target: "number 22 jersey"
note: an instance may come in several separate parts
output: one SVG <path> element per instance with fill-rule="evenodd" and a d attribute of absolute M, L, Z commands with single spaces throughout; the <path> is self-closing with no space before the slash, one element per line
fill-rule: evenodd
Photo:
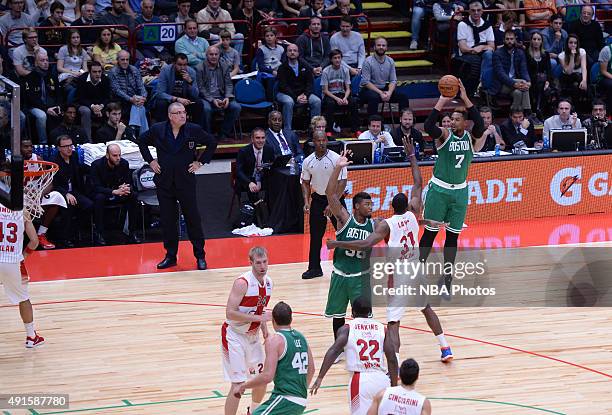
<path fill-rule="evenodd" d="M 367 318 L 357 318 L 348 322 L 349 328 L 349 337 L 345 348 L 346 364 L 346 370 L 353 372 L 378 372 L 387 373 L 387 367 L 384 355 L 383 347 L 385 336 L 385 328 L 383 324 L 373 319 Z"/>

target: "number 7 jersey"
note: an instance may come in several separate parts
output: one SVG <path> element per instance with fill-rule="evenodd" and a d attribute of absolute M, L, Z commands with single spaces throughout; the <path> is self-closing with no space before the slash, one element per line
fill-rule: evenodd
<path fill-rule="evenodd" d="M 347 343 L 345 347 L 346 365 L 347 370 L 353 372 L 378 372 L 387 373 L 387 367 L 383 348 L 385 336 L 385 328 L 383 324 L 371 318 L 356 318 L 347 323 L 349 327 L 349 334 Z"/>
<path fill-rule="evenodd" d="M 473 157 L 472 139 L 470 134 L 466 129 L 461 137 L 455 135 L 452 129 L 448 129 L 449 133 L 449 137 L 441 146 L 437 148 L 438 157 L 434 166 L 433 175 L 436 178 L 451 185 L 459 185 L 465 182 L 467 178 L 469 167 L 472 161 Z"/>

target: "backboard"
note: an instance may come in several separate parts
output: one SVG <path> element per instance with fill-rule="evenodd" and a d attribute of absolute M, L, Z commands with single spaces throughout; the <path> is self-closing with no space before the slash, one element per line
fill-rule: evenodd
<path fill-rule="evenodd" d="M 3 143 L 0 149 L 0 163 L 1 161 L 0 175 L 10 175 L 12 180 L 4 180 L 0 181 L 0 203 L 7 208 L 14 210 L 21 210 L 23 207 L 23 160 L 20 149 L 21 136 L 20 123 L 20 87 L 16 84 L 5 77 L 0 75 L 0 106 L 4 107 L 8 116 L 8 124 L 2 128 L 10 129 L 10 144 L 9 148 L 4 148 L 7 143 Z M 10 150 L 10 166 L 5 155 Z"/>

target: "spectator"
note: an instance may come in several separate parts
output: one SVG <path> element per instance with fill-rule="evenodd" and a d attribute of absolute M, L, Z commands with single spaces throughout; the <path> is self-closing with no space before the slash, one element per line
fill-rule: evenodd
<path fill-rule="evenodd" d="M 83 74 L 76 79 L 76 95 L 75 99 L 79 106 L 78 108 L 81 120 L 81 126 L 85 131 L 89 142 L 92 136 L 92 117 L 98 124 L 102 122 L 104 108 L 111 98 L 111 88 L 110 81 L 107 76 L 103 72 L 101 63 L 95 61 L 91 63 L 90 71 Z"/>
<path fill-rule="evenodd" d="M 94 236 L 94 243 L 97 245 L 107 245 L 103 234 L 105 229 L 104 224 L 104 210 L 107 205 L 126 205 L 128 210 L 129 220 L 129 232 L 128 241 L 131 243 L 142 243 L 136 234 L 136 230 L 138 213 L 138 202 L 135 195 L 131 190 L 131 173 L 129 167 L 129 163 L 121 157 L 121 148 L 116 144 L 108 144 L 106 152 L 106 156 L 94 161 L 91 166 L 91 174 L 94 187 L 94 199 L 93 204 L 95 231 Z"/>
<path fill-rule="evenodd" d="M 543 38 L 544 46 L 544 50 L 549 53 L 551 60 L 551 69 L 553 70 L 558 64 L 557 57 L 564 49 L 567 40 L 568 34 L 562 27 L 563 23 L 563 19 L 561 15 L 557 14 L 553 14 L 550 18 L 550 27 L 546 28 L 541 31 Z"/>
<path fill-rule="evenodd" d="M 148 123 L 146 115 L 146 110 L 144 105 L 147 97 L 147 93 L 139 70 L 135 67 L 129 64 L 130 54 L 123 50 L 118 53 L 118 62 L 117 66 L 113 67 L 109 73 L 109 77 L 111 84 L 111 89 L 114 96 L 121 101 L 124 114 L 129 114 L 129 125 L 139 127 L 139 133 L 142 134 L 148 130 Z"/>
<path fill-rule="evenodd" d="M 201 37 L 198 37 L 198 28 L 196 20 L 187 20 L 185 23 L 185 31 L 183 36 L 176 41 L 175 46 L 175 52 L 184 54 L 187 56 L 190 67 L 194 68 L 205 61 L 206 57 L 205 51 L 209 48 L 209 42 L 205 39 Z"/>
<path fill-rule="evenodd" d="M 503 1 L 493 3 L 491 8 L 496 8 L 506 10 L 511 9 L 515 9 L 524 8 L 523 0 L 501 0 Z M 525 27 L 525 16 L 524 12 L 519 12 L 517 21 L 521 27 Z M 497 14 L 498 19 L 497 21 L 500 25 L 502 22 L 502 17 L 503 13 L 501 14 Z M 503 37 L 502 42 L 503 44 Z"/>
<path fill-rule="evenodd" d="M 516 27 L 515 24 L 517 21 L 517 16 L 515 12 L 512 11 L 502 12 L 502 23 L 500 26 L 493 29 L 494 30 L 495 44 L 496 48 L 500 48 L 504 45 L 505 37 L 505 33 L 509 31 L 514 32 L 516 40 L 516 48 L 524 48 L 523 43 L 523 33 L 520 27 Z"/>
<path fill-rule="evenodd" d="M 471 0 L 469 4 L 469 18 L 459 22 L 457 30 L 458 50 L 457 60 L 461 61 L 467 66 L 461 75 L 467 92 L 470 97 L 475 93 L 480 80 L 485 90 L 491 86 L 492 78 L 492 65 L 493 51 L 495 50 L 494 35 L 491 23 L 482 19 L 483 6 L 479 0 Z M 475 36 L 479 36 L 477 40 Z"/>
<path fill-rule="evenodd" d="M 351 0 L 336 0 L 337 7 L 328 16 L 335 16 L 342 17 L 346 16 L 350 18 L 352 26 L 352 30 L 359 32 L 359 28 L 357 19 L 353 16 L 356 14 L 362 13 L 352 9 L 351 8 Z M 329 33 L 337 32 L 341 30 L 341 19 L 329 19 Z M 357 4 L 357 0 L 355 3 Z"/>
<path fill-rule="evenodd" d="M 136 141 L 132 127 L 126 126 L 121 120 L 122 114 L 122 109 L 121 104 L 114 102 L 107 103 L 106 110 L 107 122 L 95 132 L 93 143 L 107 143 L 111 141 L 122 140 L 127 140 Z"/>
<path fill-rule="evenodd" d="M 29 74 L 21 78 L 22 98 L 22 103 L 25 113 L 34 117 L 35 121 L 39 144 L 47 144 L 47 120 L 49 116 L 58 121 L 61 114 L 60 106 L 62 102 L 57 79 L 49 70 L 49 60 L 48 56 L 44 50 L 37 50 L 35 57 L 35 67 Z"/>
<path fill-rule="evenodd" d="M 170 65 L 165 65 L 162 69 L 158 78 L 157 91 L 155 98 L 155 118 L 158 120 L 166 120 L 168 106 L 173 102 L 179 102 L 184 106 L 194 122 L 201 126 L 203 125 L 203 102 L 198 96 L 199 94 L 196 72 L 193 68 L 189 67 L 187 56 L 181 53 L 177 53 L 174 58 L 174 64 Z"/>
<path fill-rule="evenodd" d="M 590 68 L 598 59 L 599 53 L 605 44 L 601 27 L 599 22 L 593 20 L 594 10 L 592 6 L 583 6 L 579 20 L 575 21 L 568 26 L 568 33 L 576 34 L 580 43 L 586 52 L 587 56 L 587 67 Z"/>
<path fill-rule="evenodd" d="M 51 2 L 47 0 L 25 0 L 25 8 L 22 7 L 22 11 L 33 17 L 39 11 L 39 17 L 35 20 L 38 22 L 47 18 L 51 15 L 50 8 Z"/>
<path fill-rule="evenodd" d="M 59 136 L 56 144 L 58 152 L 52 161 L 58 164 L 59 169 L 53 178 L 53 188 L 61 194 L 65 199 L 67 203 L 67 209 L 63 210 L 60 215 L 62 224 L 58 242 L 69 248 L 74 246 L 74 239 L 75 221 L 71 220 L 75 214 L 79 215 L 90 211 L 93 205 L 93 203 L 87 195 L 88 191 L 85 186 L 83 167 L 79 162 L 78 154 L 74 152 L 72 139 L 68 136 Z"/>
<path fill-rule="evenodd" d="M 409 106 L 409 101 L 408 97 L 404 91 L 397 88 L 397 79 L 394 59 L 386 55 L 387 47 L 387 40 L 383 37 L 378 37 L 375 41 L 375 54 L 366 58 L 362 70 L 361 88 L 360 95 L 361 102 L 367 103 L 368 109 L 368 117 L 378 113 L 378 104 L 386 102 L 397 102 L 400 108 L 405 108 Z"/>
<path fill-rule="evenodd" d="M 222 30 L 220 34 L 221 43 L 219 48 L 220 50 L 220 61 L 224 63 L 231 68 L 230 76 L 232 77 L 236 75 L 240 72 L 240 64 L 241 58 L 236 50 L 230 46 L 231 40 L 231 34 L 226 30 Z"/>
<path fill-rule="evenodd" d="M 412 145 L 418 144 L 420 148 L 420 153 L 424 153 L 426 144 L 421 132 L 414 127 L 414 113 L 408 108 L 403 108 L 400 112 L 400 124 L 391 134 L 395 146 L 403 147 L 403 139 L 405 136 Z"/>
<path fill-rule="evenodd" d="M 69 31 L 67 44 L 61 47 L 58 53 L 57 60 L 57 70 L 59 74 L 58 79 L 61 85 L 64 89 L 68 97 L 68 101 L 72 101 L 75 93 L 75 80 L 83 73 L 87 71 L 87 63 L 89 59 L 89 55 L 81 45 L 81 38 L 78 30 L 73 29 Z"/>
<path fill-rule="evenodd" d="M 416 0 L 413 5 L 412 11 L 411 24 L 411 31 L 412 35 L 411 39 L 410 48 L 412 50 L 417 50 L 420 38 L 421 24 L 421 19 L 425 17 L 426 13 L 431 15 L 432 10 L 433 0 Z"/>
<path fill-rule="evenodd" d="M 117 55 L 122 49 L 112 38 L 112 31 L 108 28 L 103 28 L 100 32 L 99 36 L 93 49 L 93 60 L 102 63 L 105 71 L 110 71 L 117 63 Z"/>
<path fill-rule="evenodd" d="M 550 108 L 552 100 L 556 93 L 552 72 L 550 55 L 542 48 L 543 36 L 538 32 L 533 32 L 530 39 L 529 46 L 526 50 L 527 67 L 531 81 L 530 95 L 532 106 L 535 110 L 537 118 L 534 123 L 539 124 L 540 120 L 544 119 L 543 115 L 545 109 Z"/>
<path fill-rule="evenodd" d="M 515 47 L 515 43 L 516 37 L 514 31 L 505 31 L 504 46 L 496 50 L 493 55 L 493 61 L 494 73 L 493 80 L 489 93 L 494 96 L 499 94 L 504 95 L 511 94 L 513 101 L 511 105 L 511 109 L 520 109 L 525 110 L 529 114 L 531 110 L 531 104 L 529 96 L 529 91 L 531 84 L 531 80 L 529 76 L 525 54 L 522 50 Z"/>
<path fill-rule="evenodd" d="M 204 120 L 205 130 L 210 133 L 212 132 L 212 118 L 213 112 L 220 112 L 224 114 L 224 120 L 218 140 L 222 140 L 231 135 L 234 123 L 239 118 L 241 107 L 234 99 L 233 86 L 230 73 L 231 69 L 226 65 L 219 61 L 219 48 L 215 46 L 209 46 L 206 52 L 206 61 L 200 64 L 196 69 L 197 81 L 200 96 L 204 101 Z"/>
<path fill-rule="evenodd" d="M 328 36 L 321 33 L 321 20 L 318 16 L 310 18 L 309 31 L 304 33 L 297 38 L 296 43 L 299 50 L 299 54 L 306 63 L 310 66 L 315 77 L 321 76 L 322 69 L 329 65 L 330 40 Z"/>
<path fill-rule="evenodd" d="M 274 156 L 276 157 L 292 155 L 294 157 L 303 155 L 303 151 L 299 143 L 299 140 L 296 134 L 289 128 L 283 127 L 283 122 L 284 118 L 280 111 L 271 111 L 268 115 L 268 129 L 266 132 L 266 141 L 274 150 Z"/>
<path fill-rule="evenodd" d="M 27 28 L 22 31 L 23 44 L 13 49 L 12 59 L 17 75 L 23 77 L 28 75 L 33 70 L 35 57 L 36 52 L 40 50 L 46 53 L 45 49 L 39 47 L 37 31 L 33 28 Z"/>
<path fill-rule="evenodd" d="M 351 122 L 351 130 L 356 132 L 359 128 L 358 108 L 351 93 L 351 81 L 348 67 L 342 65 L 342 52 L 336 48 L 330 52 L 331 64 L 324 69 L 322 73 L 321 82 L 323 98 L 323 113 L 325 117 L 329 122 L 330 131 L 340 132 L 340 124 L 335 121 L 335 113 L 340 110 Z"/>
<path fill-rule="evenodd" d="M 555 0 L 524 0 L 524 7 L 528 9 L 534 9 L 532 10 L 526 10 L 526 23 L 532 26 L 538 26 L 542 27 L 548 25 L 550 17 L 557 13 Z"/>
<path fill-rule="evenodd" d="M 369 140 L 374 142 L 377 146 L 381 144 L 385 147 L 394 147 L 396 146 L 390 133 L 382 129 L 382 122 L 383 120 L 381 116 L 377 114 L 375 114 L 368 117 L 368 130 L 364 132 L 359 135 L 358 140 Z"/>
<path fill-rule="evenodd" d="M 598 80 L 591 80 L 594 81 L 598 81 L 598 84 L 601 89 L 606 100 L 606 106 L 612 109 L 612 46 L 606 44 L 602 49 L 599 55 L 600 76 Z"/>
<path fill-rule="evenodd" d="M 305 4 L 305 0 L 280 0 L 280 11 L 283 17 L 289 18 L 293 18 L 298 17 L 299 13 L 301 9 Z"/>
<path fill-rule="evenodd" d="M 307 6 L 303 6 L 300 10 L 298 17 L 309 17 L 307 18 L 317 17 L 321 18 L 329 14 L 327 10 L 325 9 L 324 0 L 310 0 L 310 4 Z M 308 20 L 298 21 L 298 31 L 301 33 L 307 30 L 309 25 Z M 328 31 L 328 20 L 321 19 L 321 29 L 324 33 Z"/>
<path fill-rule="evenodd" d="M 208 0 L 208 5 L 203 9 L 198 12 L 196 19 L 199 24 L 199 31 L 207 30 L 209 33 L 211 44 L 219 43 L 220 39 L 219 34 L 224 29 L 230 32 L 232 39 L 232 45 L 241 57 L 242 55 L 244 40 L 244 35 L 241 33 L 236 33 L 234 24 L 229 21 L 233 20 L 229 12 L 220 7 L 220 0 Z M 215 23 L 217 22 L 228 22 L 230 23 Z"/>
<path fill-rule="evenodd" d="M 277 43 L 277 33 L 276 28 L 268 26 L 264 30 L 264 41 L 258 49 L 254 58 L 258 71 L 273 75 L 275 78 L 277 75 L 277 71 L 282 62 L 282 58 L 285 52 L 284 48 Z"/>
<path fill-rule="evenodd" d="M 62 123 L 51 131 L 49 136 L 51 143 L 56 144 L 58 137 L 66 135 L 70 137 L 75 144 L 82 144 L 91 142 L 85 130 L 76 124 L 77 112 L 77 106 L 74 104 L 69 104 L 65 106 Z"/>
<path fill-rule="evenodd" d="M 433 4 L 433 15 L 436 22 L 436 30 L 434 31 L 434 35 L 438 43 L 449 45 L 449 39 L 451 20 L 461 21 L 464 17 L 461 13 L 464 9 L 463 3 L 458 1 L 442 0 Z M 400 143 L 399 145 L 404 145 Z"/>
<path fill-rule="evenodd" d="M 0 17 L 0 32 L 5 40 L 8 34 L 9 45 L 22 45 L 25 41 L 22 36 L 22 33 L 18 30 L 12 31 L 10 29 L 36 26 L 41 10 L 37 7 L 35 11 L 30 15 L 23 12 L 24 0 L 8 0 L 9 12 Z"/>
<path fill-rule="evenodd" d="M 137 33 L 137 39 L 139 40 L 138 47 L 138 52 L 140 52 L 144 58 L 148 58 L 152 59 L 159 58 L 163 60 L 170 57 L 170 54 L 163 45 L 145 45 L 141 43 L 143 39 L 143 31 L 140 29 Z M 150 23 L 160 23 L 162 22 L 159 16 L 153 14 L 155 4 L 153 0 L 142 0 L 140 6 L 141 14 L 139 14 L 135 20 L 135 25 L 147 24 Z M 177 25 L 177 33 L 180 33 L 179 27 Z"/>
<path fill-rule="evenodd" d="M 272 16 L 267 13 L 255 8 L 255 0 L 242 0 L 242 7 L 237 10 L 232 14 L 235 20 L 244 20 L 249 23 L 239 22 L 235 23 L 235 28 L 238 33 L 248 36 L 252 28 L 255 29 L 262 20 L 271 18 Z M 251 42 L 246 42 L 245 48 L 248 49 L 242 51 L 248 54 L 251 49 Z"/>
<path fill-rule="evenodd" d="M 353 27 L 352 20 L 349 16 L 343 16 L 340 20 L 340 32 L 334 34 L 330 40 L 330 49 L 339 49 L 342 53 L 344 63 L 349 66 L 349 71 L 351 76 L 355 76 L 360 73 L 366 58 L 364 40 L 360 34 L 352 30 Z"/>
<path fill-rule="evenodd" d="M 556 129 L 578 129 L 582 128 L 580 119 L 579 119 L 570 102 L 566 99 L 561 99 L 557 105 L 557 115 L 554 115 L 545 120 L 542 136 L 544 141 L 548 140 L 550 136 L 550 131 Z"/>
<path fill-rule="evenodd" d="M 320 115 L 321 105 L 321 100 L 313 92 L 313 75 L 310 66 L 303 60 L 299 56 L 298 46 L 294 44 L 289 44 L 286 50 L 287 60 L 279 66 L 277 77 L 279 86 L 278 93 L 276 97 L 282 109 L 284 129 L 291 130 L 292 128 L 293 110 L 295 105 L 303 106 L 307 105 L 310 109 L 310 116 Z"/>
<path fill-rule="evenodd" d="M 493 117 L 491 108 L 487 107 L 480 107 L 480 114 L 484 122 L 485 131 L 482 138 L 475 141 L 478 146 L 474 145 L 474 152 L 481 152 L 494 151 L 496 144 L 499 144 L 501 149 L 505 149 L 506 145 L 503 139 L 500 127 L 493 123 Z"/>
<path fill-rule="evenodd" d="M 80 17 L 75 20 L 70 26 L 94 26 L 94 18 L 95 8 L 93 4 L 89 3 L 84 3 L 81 7 Z M 78 29 L 81 35 L 81 39 L 82 43 L 88 46 L 93 45 L 96 41 L 98 36 L 97 34 L 97 30 L 93 28 L 80 28 Z"/>
<path fill-rule="evenodd" d="M 597 99 L 593 101 L 592 106 L 591 117 L 586 119 L 583 124 L 583 125 L 587 130 L 588 143 L 591 148 L 598 149 L 612 148 L 612 123 L 608 122 L 606 111 L 606 104 L 601 100 Z"/>
<path fill-rule="evenodd" d="M 576 35 L 569 34 L 564 51 L 559 54 L 559 60 L 562 67 L 563 71 L 560 77 L 561 95 L 572 98 L 573 102 L 577 102 L 586 94 L 587 86 L 587 76 L 588 72 L 587 67 L 587 54 L 585 50 L 580 47 L 580 41 Z"/>
<path fill-rule="evenodd" d="M 261 191 L 266 190 L 266 172 L 263 165 L 270 164 L 274 161 L 274 150 L 270 145 L 266 144 L 266 133 L 263 128 L 257 127 L 251 132 L 251 143 L 241 148 L 237 154 L 236 165 L 236 190 L 241 193 L 246 191 L 249 202 L 255 202 L 262 199 Z"/>
<path fill-rule="evenodd" d="M 451 114 L 449 113 L 443 113 L 442 115 L 441 113 L 440 124 L 440 128 L 444 129 L 448 129 L 452 127 L 452 123 Z"/>
<path fill-rule="evenodd" d="M 66 30 L 61 29 L 67 27 L 63 20 L 64 5 L 58 1 L 54 1 L 51 5 L 51 15 L 46 19 L 41 22 L 39 26 L 44 27 L 50 27 L 47 29 L 43 29 L 39 30 L 40 40 L 41 44 L 46 45 L 49 52 L 54 58 L 60 47 L 59 45 L 65 45 L 67 42 Z M 55 27 L 60 28 L 60 29 L 55 29 Z"/>
<path fill-rule="evenodd" d="M 511 111 L 511 116 L 501 124 L 501 132 L 503 139 L 506 144 L 506 149 L 509 150 L 513 148 L 516 144 L 522 141 L 527 147 L 534 147 L 536 140 L 534 128 L 532 124 L 529 120 L 525 118 L 523 111 L 519 109 L 515 109 Z"/>
<path fill-rule="evenodd" d="M 583 0 L 556 0 L 556 7 L 559 14 L 563 17 L 566 24 L 579 20 L 581 12 L 582 7 L 578 6 L 584 4 Z"/>
<path fill-rule="evenodd" d="M 191 11 L 191 0 L 177 0 L 177 12 L 169 16 L 169 21 L 178 23 L 182 26 L 177 25 L 177 33 L 181 33 L 185 23 L 190 20 L 195 20 L 195 16 Z"/>
<path fill-rule="evenodd" d="M 101 16 L 96 22 L 97 25 L 106 26 L 116 26 L 118 25 L 125 26 L 129 29 L 112 27 L 111 30 L 115 38 L 121 38 L 127 40 L 129 37 L 129 33 L 135 29 L 135 25 L 134 18 L 131 16 L 134 14 L 129 7 L 126 0 L 111 0 L 112 9 L 109 12 Z M 126 7 L 129 12 L 130 14 L 126 13 Z"/>
<path fill-rule="evenodd" d="M 64 5 L 63 21 L 71 26 L 74 21 L 80 17 L 79 5 L 77 0 L 58 0 Z"/>

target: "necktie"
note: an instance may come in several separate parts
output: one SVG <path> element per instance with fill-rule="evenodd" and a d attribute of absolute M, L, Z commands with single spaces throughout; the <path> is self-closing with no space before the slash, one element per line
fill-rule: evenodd
<path fill-rule="evenodd" d="M 256 169 L 259 170 L 261 169 L 261 150 L 257 150 L 256 159 Z"/>
<path fill-rule="evenodd" d="M 514 79 L 515 75 L 514 54 L 514 49 L 511 53 L 511 60 L 509 73 L 509 77 L 512 79 Z"/>
<path fill-rule="evenodd" d="M 283 152 L 285 152 L 289 150 L 289 148 L 287 142 L 281 132 L 278 133 L 278 138 L 280 143 L 282 147 Z"/>

